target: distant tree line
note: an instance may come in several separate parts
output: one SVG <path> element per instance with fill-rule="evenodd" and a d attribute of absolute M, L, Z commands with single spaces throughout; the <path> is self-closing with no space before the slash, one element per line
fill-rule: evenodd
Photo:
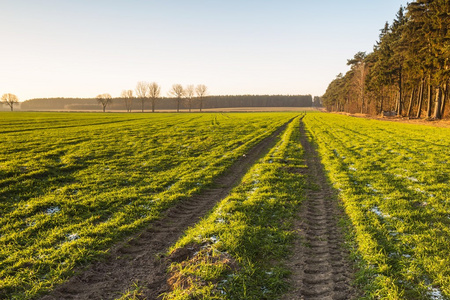
<path fill-rule="evenodd" d="M 295 96 L 277 95 L 246 95 L 224 96 L 209 96 L 204 93 L 198 94 L 198 92 L 194 94 L 189 90 L 185 95 L 178 90 L 179 94 L 173 94 L 172 92 L 170 97 L 157 97 L 153 98 L 149 97 L 133 97 L 131 92 L 126 90 L 117 98 L 111 98 L 105 106 L 101 101 L 107 101 L 99 95 L 95 98 L 43 98 L 27 100 L 21 103 L 21 110 L 72 110 L 76 111 L 89 110 L 96 110 L 106 108 L 109 110 L 134 111 L 142 111 L 149 110 L 153 111 L 162 110 L 178 110 L 183 109 L 200 111 L 203 109 L 224 108 L 241 107 L 309 107 L 313 106 L 312 95 L 299 95 Z"/>
<path fill-rule="evenodd" d="M 102 111 L 111 110 L 124 110 L 128 112 L 135 110 L 143 112 L 150 106 L 151 111 L 154 112 L 158 109 L 163 110 L 175 110 L 178 112 L 183 108 L 187 108 L 190 113 L 193 109 L 197 109 L 201 112 L 205 108 L 259 107 L 309 107 L 321 105 L 318 96 L 313 100 L 311 95 L 298 95 L 294 96 L 274 95 L 247 95 L 225 96 L 209 96 L 207 87 L 203 84 L 182 86 L 181 84 L 173 84 L 168 93 L 168 97 L 161 97 L 161 86 L 155 82 L 138 81 L 134 90 L 122 90 L 120 98 L 114 98 L 108 93 L 99 94 L 94 98 L 38 98 L 25 101 L 21 104 L 21 110 L 63 110 L 76 111 L 85 110 L 94 111 L 101 107 Z M 9 105 L 12 112 L 14 104 L 18 102 L 17 96 L 10 94 L 6 94 L 1 98 L 4 103 Z"/>
<path fill-rule="evenodd" d="M 448 86 L 450 73 L 449 67 L 450 51 L 450 0 L 417 0 L 408 4 L 406 8 L 400 7 L 395 19 L 392 24 L 386 23 L 372 52 L 368 54 L 359 51 L 348 63 L 351 67 L 345 75 L 340 74 L 331 82 L 322 98 L 323 103 L 328 111 L 340 111 L 352 113 L 379 114 L 386 114 L 417 118 L 423 117 L 441 119 L 448 110 L 449 92 Z"/>

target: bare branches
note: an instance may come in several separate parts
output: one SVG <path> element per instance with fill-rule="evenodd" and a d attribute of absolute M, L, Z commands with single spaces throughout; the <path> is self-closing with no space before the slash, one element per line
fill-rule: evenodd
<path fill-rule="evenodd" d="M 196 94 L 199 99 L 200 113 L 202 110 L 203 106 L 204 98 L 207 94 L 207 89 L 206 85 L 202 84 L 199 84 L 195 89 Z"/>
<path fill-rule="evenodd" d="M 152 108 L 152 112 L 156 111 L 155 110 L 156 103 L 160 96 L 160 92 L 161 88 L 156 82 L 151 82 L 153 83 L 148 84 L 149 96 L 151 100 Z"/>
<path fill-rule="evenodd" d="M 191 112 L 192 104 L 192 98 L 193 98 L 195 93 L 194 90 L 194 85 L 187 85 L 185 89 L 185 93 L 184 93 L 188 104 L 189 112 Z"/>
<path fill-rule="evenodd" d="M 177 112 L 179 112 L 181 102 L 181 98 L 184 96 L 185 92 L 185 91 L 182 85 L 180 84 L 173 84 L 171 89 L 168 94 L 177 98 Z"/>
<path fill-rule="evenodd" d="M 11 111 L 13 111 L 13 108 L 14 104 L 18 103 L 18 97 L 16 95 L 9 93 L 5 93 L 7 94 L 3 94 L 1 100 L 3 103 L 9 106 L 10 106 Z"/>
<path fill-rule="evenodd" d="M 112 103 L 112 96 L 110 94 L 106 93 L 102 94 L 101 94 L 97 96 L 96 95 L 97 101 L 98 103 L 102 105 L 103 111 L 104 112 L 105 112 L 106 106 Z"/>
<path fill-rule="evenodd" d="M 136 97 L 140 99 L 141 101 L 141 107 L 143 113 L 144 111 L 144 104 L 146 100 L 149 96 L 149 85 L 147 82 L 141 81 L 139 82 L 138 82 L 135 89 L 136 95 Z"/>
<path fill-rule="evenodd" d="M 121 94 L 121 96 L 124 100 L 127 112 L 131 112 L 132 106 L 132 101 L 134 97 L 133 95 L 133 91 L 131 90 L 123 90 Z"/>
<path fill-rule="evenodd" d="M 199 102 L 201 112 L 203 106 L 203 102 L 208 92 L 207 88 L 203 83 L 196 86 L 192 85 L 188 85 L 184 87 L 180 84 L 173 84 L 167 95 L 174 98 L 177 103 L 177 111 L 178 113 L 184 100 L 191 113 L 192 108 L 197 106 Z M 136 98 L 140 100 L 142 113 L 144 112 L 145 102 L 151 100 L 151 111 L 155 112 L 158 101 L 161 100 L 161 86 L 155 82 L 138 81 L 135 88 Z M 131 106 L 132 90 L 123 90 L 121 96 L 125 102 L 128 111 L 131 111 Z"/>

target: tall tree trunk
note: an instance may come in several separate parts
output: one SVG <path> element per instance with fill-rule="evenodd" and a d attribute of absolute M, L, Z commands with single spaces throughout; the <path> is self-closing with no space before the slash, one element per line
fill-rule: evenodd
<path fill-rule="evenodd" d="M 364 90 L 362 86 L 361 91 L 361 109 L 360 113 L 363 114 L 364 112 L 365 101 L 364 96 Z"/>
<path fill-rule="evenodd" d="M 402 84 L 402 75 L 400 74 L 398 81 L 398 96 L 396 106 L 397 115 L 400 116 L 402 115 L 402 99 L 403 95 Z"/>
<path fill-rule="evenodd" d="M 383 103 L 384 95 L 384 91 L 381 93 L 380 100 L 379 114 L 382 115 L 383 109 Z"/>
<path fill-rule="evenodd" d="M 178 98 L 177 101 L 177 112 L 179 112 L 181 99 Z"/>
<path fill-rule="evenodd" d="M 440 109 L 441 111 L 441 118 L 445 117 L 444 116 L 445 109 L 445 105 L 448 100 L 448 81 L 444 86 L 442 98 L 442 104 Z"/>
<path fill-rule="evenodd" d="M 424 79 L 422 79 L 420 84 L 418 98 L 418 103 L 417 118 L 420 118 L 421 116 L 423 101 L 424 90 L 424 86 L 425 84 Z"/>
<path fill-rule="evenodd" d="M 434 115 L 434 119 L 441 119 L 441 110 L 442 92 L 442 87 L 440 86 L 436 88 L 435 108 Z"/>
<path fill-rule="evenodd" d="M 412 106 L 415 90 L 416 89 L 412 88 L 411 93 L 408 109 L 407 113 L 407 117 L 410 118 L 411 114 Z"/>
<path fill-rule="evenodd" d="M 393 88 L 390 92 L 390 103 L 389 107 L 391 111 L 393 111 L 397 112 L 397 93 L 395 88 Z M 390 108 L 393 107 L 392 109 Z"/>
<path fill-rule="evenodd" d="M 430 74 L 428 81 L 428 92 L 427 99 L 428 97 L 427 110 L 427 118 L 429 118 L 431 117 L 432 103 L 432 89 L 431 80 L 431 76 Z"/>

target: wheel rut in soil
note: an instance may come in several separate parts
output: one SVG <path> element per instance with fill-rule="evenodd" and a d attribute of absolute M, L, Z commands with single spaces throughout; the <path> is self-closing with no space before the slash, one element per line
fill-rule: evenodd
<path fill-rule="evenodd" d="M 295 225 L 299 238 L 295 241 L 294 252 L 287 263 L 292 272 L 290 283 L 292 287 L 291 291 L 282 297 L 283 300 L 300 299 L 308 300 L 349 299 L 354 298 L 355 292 L 350 284 L 353 272 L 351 265 L 348 261 L 348 253 L 343 246 L 344 238 L 338 225 L 338 217 L 344 213 L 338 204 L 336 196 L 327 179 L 317 151 L 308 139 L 303 123 L 301 123 L 301 142 L 304 152 L 307 167 L 305 171 L 309 184 L 305 191 L 305 199 L 302 204 L 302 208 L 299 215 L 299 219 Z"/>
<path fill-rule="evenodd" d="M 267 152 L 274 143 L 277 137 L 292 120 L 279 128 L 271 135 L 263 140 L 248 151 L 246 155 L 237 160 L 226 172 L 215 180 L 212 188 L 207 189 L 200 193 L 180 202 L 166 211 L 160 219 L 150 224 L 148 228 L 135 235 L 130 239 L 111 248 L 107 259 L 103 261 L 94 263 L 87 269 L 72 277 L 65 283 L 57 287 L 47 295 L 40 300 L 71 299 L 116 299 L 120 297 L 128 290 L 132 290 L 135 284 L 141 289 L 139 299 L 160 299 L 159 295 L 168 290 L 166 271 L 169 262 L 164 258 L 164 254 L 170 246 L 178 240 L 186 229 L 196 223 L 221 200 L 226 197 L 247 171 L 263 153 Z"/>

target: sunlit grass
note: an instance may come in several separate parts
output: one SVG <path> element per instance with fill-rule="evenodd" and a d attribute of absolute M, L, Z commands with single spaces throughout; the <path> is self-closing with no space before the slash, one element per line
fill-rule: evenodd
<path fill-rule="evenodd" d="M 213 114 L 126 114 L 1 113 L 0 124 L 0 236 L 0 298 L 28 299 L 62 282 L 71 275 L 74 268 L 101 257 L 113 243 L 130 234 L 157 218 L 162 210 L 210 185 L 215 177 L 222 173 L 251 147 L 294 116 L 288 113 Z"/>
<path fill-rule="evenodd" d="M 282 263 L 289 252 L 294 235 L 292 231 L 292 222 L 303 198 L 304 179 L 299 170 L 304 169 L 303 152 L 300 143 L 299 119 L 295 119 L 289 126 L 282 137 L 269 153 L 256 164 L 251 169 L 231 194 L 214 208 L 212 212 L 194 227 L 188 230 L 185 235 L 171 250 L 169 257 L 174 255 L 183 248 L 193 252 L 189 258 L 172 264 L 169 271 L 171 278 L 169 282 L 174 290 L 165 295 L 165 299 L 276 299 L 287 290 L 286 278 L 288 271 Z"/>

